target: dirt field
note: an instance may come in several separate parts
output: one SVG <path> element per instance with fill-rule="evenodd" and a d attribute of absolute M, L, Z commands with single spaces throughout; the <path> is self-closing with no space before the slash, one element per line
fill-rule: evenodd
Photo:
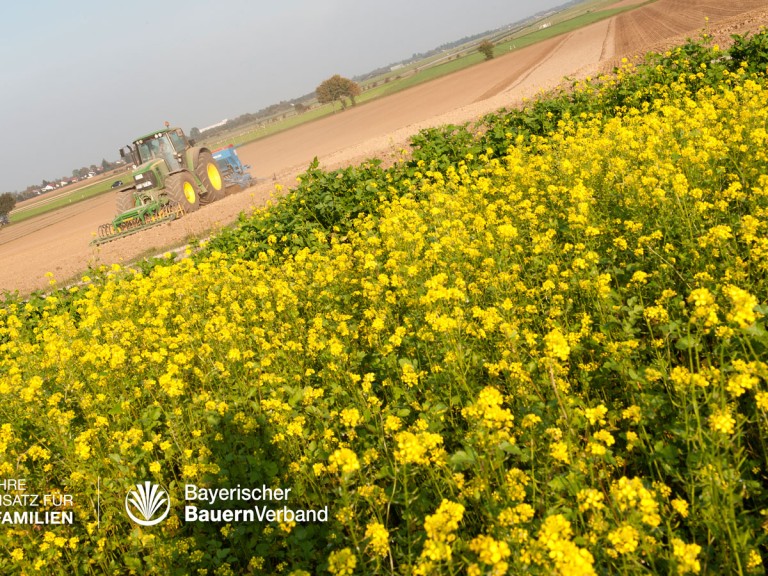
<path fill-rule="evenodd" d="M 733 32 L 742 33 L 768 24 L 767 0 L 660 0 L 655 3 L 510 54 L 457 73 L 239 148 L 241 160 L 253 166 L 251 173 L 260 183 L 181 219 L 99 247 L 89 246 L 98 226 L 114 217 L 114 194 L 108 194 L 0 230 L 0 291 L 27 293 L 48 287 L 48 271 L 62 284 L 75 279 L 90 266 L 130 262 L 136 258 L 184 244 L 192 237 L 204 238 L 210 231 L 234 221 L 239 214 L 265 202 L 278 182 L 289 188 L 316 155 L 328 169 L 375 157 L 388 157 L 406 145 L 408 138 L 424 127 L 468 121 L 500 108 L 518 105 L 523 99 L 558 84 L 565 75 L 572 77 L 593 74 L 625 55 L 631 55 L 697 35 L 705 26 L 725 39 Z"/>
<path fill-rule="evenodd" d="M 736 29 L 742 22 L 745 26 L 741 31 L 756 29 L 760 26 L 752 26 L 749 20 L 758 14 L 750 16 L 746 13 L 753 11 L 763 12 L 768 6 L 767 0 L 737 0 L 730 2 L 719 0 L 663 0 L 637 10 L 625 13 L 616 18 L 616 35 L 615 50 L 617 55 L 635 54 L 644 47 L 651 47 L 656 50 L 667 46 L 670 40 L 674 44 L 684 41 L 686 37 L 695 37 L 707 28 L 710 32 L 722 33 L 725 27 Z M 725 34 L 724 41 L 728 40 L 729 34 Z M 763 19 L 762 24 L 767 24 Z"/>

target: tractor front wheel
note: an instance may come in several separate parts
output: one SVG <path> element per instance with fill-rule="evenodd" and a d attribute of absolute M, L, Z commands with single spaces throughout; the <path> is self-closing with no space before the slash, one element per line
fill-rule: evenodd
<path fill-rule="evenodd" d="M 225 183 L 217 164 L 210 152 L 206 150 L 203 150 L 198 154 L 195 166 L 195 171 L 198 178 L 203 184 L 205 191 L 201 193 L 200 204 L 205 205 L 220 199 L 226 196 Z"/>
<path fill-rule="evenodd" d="M 136 188 L 132 187 L 119 190 L 116 196 L 116 214 L 119 215 L 135 207 L 135 199 L 134 194 Z"/>
<path fill-rule="evenodd" d="M 168 176 L 165 183 L 166 193 L 169 199 L 181 206 L 186 213 L 197 211 L 200 204 L 200 198 L 197 187 L 191 174 L 184 172 L 180 172 Z"/>

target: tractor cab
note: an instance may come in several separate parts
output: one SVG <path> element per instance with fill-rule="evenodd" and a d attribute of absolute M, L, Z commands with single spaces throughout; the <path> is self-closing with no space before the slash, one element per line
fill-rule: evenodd
<path fill-rule="evenodd" d="M 134 142 L 136 153 L 140 165 L 153 159 L 164 159 L 171 173 L 180 170 L 183 164 L 183 155 L 190 145 L 181 128 L 156 132 L 139 139 Z"/>
<path fill-rule="evenodd" d="M 170 172 L 179 171 L 183 165 L 183 156 L 186 150 L 190 147 L 190 143 L 180 128 L 163 130 L 151 133 L 134 141 L 133 145 L 120 148 L 120 154 L 123 159 L 130 159 L 135 166 L 139 166 L 151 160 L 161 159 L 166 162 Z"/>

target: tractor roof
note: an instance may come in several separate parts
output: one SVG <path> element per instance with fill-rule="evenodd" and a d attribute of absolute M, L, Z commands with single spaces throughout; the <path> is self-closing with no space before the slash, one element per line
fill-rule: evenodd
<path fill-rule="evenodd" d="M 174 131 L 177 128 L 162 128 L 164 129 L 156 130 L 138 138 L 133 141 L 135 142 L 144 141 L 154 137 L 159 134 L 162 134 Z"/>

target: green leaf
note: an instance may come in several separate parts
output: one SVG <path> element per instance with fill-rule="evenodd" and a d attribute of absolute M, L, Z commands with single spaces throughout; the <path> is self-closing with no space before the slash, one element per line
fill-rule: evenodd
<path fill-rule="evenodd" d="M 567 488 L 567 484 L 563 476 L 556 476 L 547 484 L 553 491 L 557 492 L 561 492 Z"/>
<path fill-rule="evenodd" d="M 450 465 L 455 469 L 459 469 L 459 470 L 468 468 L 476 462 L 475 456 L 463 450 L 460 450 L 450 456 L 449 461 Z"/>
<path fill-rule="evenodd" d="M 692 335 L 683 337 L 677 340 L 675 344 L 675 348 L 679 350 L 687 350 L 697 348 L 698 343 L 696 337 Z"/>

